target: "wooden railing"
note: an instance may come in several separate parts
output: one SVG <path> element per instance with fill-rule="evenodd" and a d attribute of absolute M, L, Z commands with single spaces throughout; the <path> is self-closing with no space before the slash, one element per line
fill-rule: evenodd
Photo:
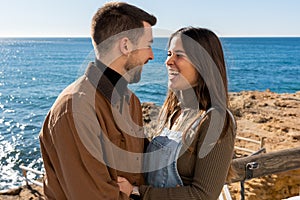
<path fill-rule="evenodd" d="M 237 175 L 230 181 L 236 182 L 267 175 L 279 173 L 300 168 L 300 147 L 288 149 L 267 153 L 256 155 L 249 156 L 241 158 L 237 158 L 233 160 L 232 165 L 235 170 Z"/>
<path fill-rule="evenodd" d="M 43 187 L 43 183 L 40 182 L 36 180 L 30 179 L 28 178 L 27 173 L 29 172 L 42 176 L 44 176 L 44 173 L 40 171 L 35 170 L 31 168 L 30 168 L 22 165 L 18 167 L 22 170 L 22 173 L 24 177 L 26 184 L 27 185 L 29 185 L 29 183 L 32 183 L 39 186 Z"/>
<path fill-rule="evenodd" d="M 258 139 L 260 140 L 256 140 L 244 137 L 238 136 L 236 136 L 236 141 L 243 141 L 249 144 L 249 143 L 256 144 L 254 145 L 258 148 L 254 149 L 253 148 L 249 149 L 251 148 L 242 147 L 235 145 L 235 151 L 237 150 L 243 152 L 245 152 L 246 155 L 253 154 L 257 152 L 259 150 L 263 148 L 264 148 L 265 144 L 265 141 L 266 137 L 262 137 Z"/>
<path fill-rule="evenodd" d="M 300 147 L 296 147 L 298 148 L 287 149 L 273 152 L 254 155 L 249 156 L 241 158 L 237 158 L 233 160 L 232 165 L 236 172 L 236 176 L 231 180 L 231 183 L 236 182 L 248 180 L 248 179 L 260 177 L 272 174 L 274 174 L 291 170 L 300 169 Z M 30 182 L 37 185 L 42 187 L 42 183 L 38 181 L 28 179 L 27 172 L 31 172 L 43 176 L 43 173 L 24 166 L 19 166 L 21 167 L 27 185 L 29 181 Z"/>

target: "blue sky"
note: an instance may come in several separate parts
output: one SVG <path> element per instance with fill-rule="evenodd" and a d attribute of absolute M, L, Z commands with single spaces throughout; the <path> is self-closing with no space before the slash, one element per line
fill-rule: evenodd
<path fill-rule="evenodd" d="M 220 36 L 300 36 L 300 11 L 300 0 L 212 0 L 208 1 L 198 0 L 123 0 L 142 8 L 155 15 L 158 19 L 155 34 L 161 35 L 163 30 L 168 33 L 176 30 L 181 27 L 190 25 L 204 27 L 208 28 L 216 32 Z M 106 2 L 105 0 L 4 0 L 0 0 L 0 37 L 29 36 L 89 36 L 89 31 L 91 18 L 98 8 Z"/>

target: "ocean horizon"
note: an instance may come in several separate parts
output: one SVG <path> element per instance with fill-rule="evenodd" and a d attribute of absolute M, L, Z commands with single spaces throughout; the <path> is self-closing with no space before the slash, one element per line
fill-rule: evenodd
<path fill-rule="evenodd" d="M 1 157 L 0 172 L 0 190 L 20 185 L 23 180 L 19 165 L 23 164 L 41 171 L 43 166 L 39 146 L 38 135 L 46 115 L 56 98 L 63 89 L 83 74 L 88 63 L 94 60 L 93 47 L 89 37 L 41 37 L 35 38 L 31 37 L 5 38 L 0 38 L 0 153 Z M 277 93 L 294 93 L 300 90 L 300 37 L 221 37 L 227 68 L 227 72 L 230 92 L 236 92 L 252 90 L 264 91 L 268 89 Z M 159 105 L 163 103 L 167 90 L 167 72 L 164 63 L 167 56 L 167 38 L 154 38 L 153 49 L 155 58 L 144 66 L 140 83 L 130 85 L 130 89 L 140 98 L 141 102 L 153 102 Z"/>

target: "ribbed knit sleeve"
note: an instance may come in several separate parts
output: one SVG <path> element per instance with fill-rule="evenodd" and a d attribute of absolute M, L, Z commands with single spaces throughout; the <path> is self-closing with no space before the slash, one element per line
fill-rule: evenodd
<path fill-rule="evenodd" d="M 214 200 L 218 198 L 224 184 L 230 164 L 232 159 L 235 135 L 236 134 L 230 131 L 220 140 L 216 144 L 209 154 L 203 158 L 199 158 L 198 153 L 208 129 L 209 124 L 209 120 L 206 120 L 200 130 L 200 136 L 196 143 L 197 153 L 192 155 L 190 152 L 185 152 L 178 160 L 178 171 L 184 183 L 185 186 L 173 188 L 154 188 L 146 185 L 140 186 L 140 193 L 143 200 L 180 200 L 184 199 L 189 200 Z"/>

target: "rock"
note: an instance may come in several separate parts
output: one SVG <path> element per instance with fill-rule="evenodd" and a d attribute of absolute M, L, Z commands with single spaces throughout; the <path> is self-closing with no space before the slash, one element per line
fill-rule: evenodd
<path fill-rule="evenodd" d="M 5 191 L 1 191 L 0 194 L 0 199 L 3 200 L 44 200 L 43 191 L 42 187 L 37 186 L 33 185 L 28 185 L 30 186 L 20 186 L 20 187 Z"/>
<path fill-rule="evenodd" d="M 293 132 L 289 132 L 288 136 L 293 138 L 295 140 L 300 140 L 300 133 L 298 132 L 291 131 Z"/>
<path fill-rule="evenodd" d="M 22 189 L 22 187 L 16 187 L 18 188 L 14 188 L 6 190 L 2 190 L 0 191 L 0 195 L 14 195 L 12 196 L 17 195 L 19 195 Z"/>

